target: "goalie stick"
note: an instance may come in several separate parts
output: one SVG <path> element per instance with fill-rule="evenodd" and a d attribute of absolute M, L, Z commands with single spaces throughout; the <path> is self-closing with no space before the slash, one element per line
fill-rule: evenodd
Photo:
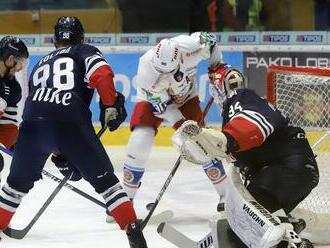
<path fill-rule="evenodd" d="M 143 230 L 149 221 L 158 204 L 166 190 L 177 170 L 183 159 L 181 155 L 180 155 L 175 163 L 175 164 L 165 182 L 163 186 L 157 196 L 155 201 L 153 203 L 149 203 L 150 209 L 148 214 L 142 222 L 141 226 Z M 213 102 L 214 98 L 212 97 L 211 97 L 208 102 L 203 112 L 203 119 L 204 119 L 208 112 Z"/>
<path fill-rule="evenodd" d="M 70 177 L 64 177 L 61 181 L 60 183 L 51 194 L 46 201 L 35 215 L 28 225 L 25 228 L 21 229 L 16 229 L 9 227 L 7 229 L 3 230 L 3 234 L 4 233 L 8 236 L 15 239 L 23 239 L 29 231 L 37 221 L 59 192 L 64 186 L 70 178 L 72 175 L 72 173 Z M 100 138 L 107 128 L 107 126 L 105 126 L 97 133 L 97 137 Z"/>

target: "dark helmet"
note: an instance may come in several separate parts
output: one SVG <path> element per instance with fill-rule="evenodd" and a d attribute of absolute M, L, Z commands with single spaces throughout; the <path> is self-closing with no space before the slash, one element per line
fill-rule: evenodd
<path fill-rule="evenodd" d="M 77 17 L 69 17 L 61 16 L 57 21 L 54 28 L 54 38 L 55 42 L 64 41 L 68 41 L 73 44 L 80 44 L 82 39 L 84 38 L 84 30 L 82 25 L 80 21 Z"/>
<path fill-rule="evenodd" d="M 4 36 L 0 41 L 0 58 L 1 60 L 5 60 L 11 55 L 12 55 L 16 58 L 28 58 L 29 55 L 28 50 L 26 46 L 22 40 L 17 37 L 11 36 Z"/>

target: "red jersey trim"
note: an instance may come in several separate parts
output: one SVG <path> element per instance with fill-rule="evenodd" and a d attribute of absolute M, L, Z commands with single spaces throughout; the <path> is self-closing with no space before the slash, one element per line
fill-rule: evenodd
<path fill-rule="evenodd" d="M 238 151 L 243 151 L 248 150 L 252 148 L 260 146 L 264 141 L 266 137 L 265 138 L 265 134 L 260 130 L 262 130 L 258 125 L 257 123 L 247 117 L 243 115 L 237 115 L 232 119 L 224 126 L 223 131 L 229 134 L 235 139 L 238 144 L 240 148 Z"/>
<path fill-rule="evenodd" d="M 113 79 L 114 75 L 109 65 L 102 65 L 93 72 L 89 79 L 88 87 L 92 88 L 96 88 L 103 104 L 106 105 L 112 105 L 115 103 L 116 97 L 116 92 Z"/>

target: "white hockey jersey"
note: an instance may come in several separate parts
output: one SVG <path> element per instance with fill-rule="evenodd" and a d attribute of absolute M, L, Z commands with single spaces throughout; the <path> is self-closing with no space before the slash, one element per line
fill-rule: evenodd
<path fill-rule="evenodd" d="M 178 44 L 181 52 L 181 56 L 179 66 L 179 75 L 174 75 L 170 73 L 162 74 L 155 69 L 152 63 L 152 59 L 155 47 L 148 51 L 140 58 L 136 80 L 137 86 L 137 97 L 138 101 L 148 101 L 154 103 L 160 103 L 165 102 L 177 96 L 185 100 L 179 104 L 181 105 L 186 101 L 196 95 L 196 77 L 197 67 L 200 62 L 205 59 L 210 59 L 209 47 L 205 44 L 200 44 L 200 33 L 194 33 L 191 35 L 180 35 L 170 39 L 173 40 Z M 219 56 L 219 61 L 222 61 L 221 52 Z"/>

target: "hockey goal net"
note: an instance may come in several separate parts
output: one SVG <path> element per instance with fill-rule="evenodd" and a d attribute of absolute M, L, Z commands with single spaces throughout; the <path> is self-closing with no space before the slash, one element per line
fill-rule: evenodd
<path fill-rule="evenodd" d="M 327 230 L 329 237 L 330 231 L 330 141 L 330 79 L 330 69 L 322 68 L 304 67 L 270 66 L 267 72 L 267 99 L 277 107 L 286 117 L 290 118 L 292 124 L 298 126 L 303 127 L 307 132 L 309 141 L 316 155 L 320 171 L 320 183 L 312 192 L 298 207 L 299 209 L 308 210 L 304 212 L 309 213 L 314 216 L 307 216 L 302 213 L 304 219 L 312 218 L 313 222 L 325 222 L 320 226 L 311 228 L 315 229 L 319 228 Z"/>

